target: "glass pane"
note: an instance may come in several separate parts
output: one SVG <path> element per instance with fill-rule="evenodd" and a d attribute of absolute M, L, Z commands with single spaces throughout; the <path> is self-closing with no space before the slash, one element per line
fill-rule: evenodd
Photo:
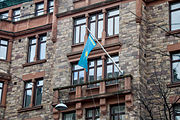
<path fill-rule="evenodd" d="M 172 4 L 171 5 L 171 10 L 177 9 L 180 8 L 180 2 Z"/>
<path fill-rule="evenodd" d="M 81 66 L 77 65 L 73 65 L 73 70 L 78 70 L 83 69 Z"/>
<path fill-rule="evenodd" d="M 109 36 L 113 35 L 113 18 L 109 18 L 108 21 L 108 32 L 107 30 L 108 34 L 107 32 L 108 36 Z"/>
<path fill-rule="evenodd" d="M 21 15 L 20 14 L 20 9 L 15 10 L 13 12 L 13 16 Z"/>
<path fill-rule="evenodd" d="M 0 82 L 0 88 L 4 87 L 3 86 L 3 83 Z"/>
<path fill-rule="evenodd" d="M 0 59 L 6 60 L 7 54 L 7 47 L 5 46 L 0 46 Z"/>
<path fill-rule="evenodd" d="M 93 115 L 93 110 L 87 110 L 87 117 L 92 117 Z"/>
<path fill-rule="evenodd" d="M 90 61 L 89 63 L 89 67 L 94 67 L 94 61 Z"/>
<path fill-rule="evenodd" d="M 29 107 L 29 106 L 31 102 L 32 90 L 26 90 L 25 93 L 25 100 L 24 107 Z"/>
<path fill-rule="evenodd" d="M 73 72 L 73 80 L 78 80 L 78 72 Z"/>
<path fill-rule="evenodd" d="M 8 45 L 8 41 L 6 40 L 0 40 L 0 44 L 4 45 Z"/>
<path fill-rule="evenodd" d="M 31 40 L 30 38 L 30 44 L 36 44 L 36 38 L 32 38 Z"/>
<path fill-rule="evenodd" d="M 97 66 L 102 65 L 102 60 L 97 60 L 97 65 L 99 65 Z"/>
<path fill-rule="evenodd" d="M 37 10 L 45 8 L 44 7 L 44 3 L 41 3 L 37 4 Z"/>
<path fill-rule="evenodd" d="M 103 14 L 101 12 L 98 16 L 98 19 L 103 19 Z"/>
<path fill-rule="evenodd" d="M 35 105 L 40 105 L 41 103 L 42 98 L 42 94 L 43 88 L 42 87 L 38 87 L 36 90 L 36 98 Z"/>
<path fill-rule="evenodd" d="M 175 116 L 175 120 L 180 120 L 180 116 Z"/>
<path fill-rule="evenodd" d="M 47 36 L 45 34 L 44 36 L 40 36 L 40 41 L 43 42 L 47 40 Z"/>
<path fill-rule="evenodd" d="M 63 120 L 76 120 L 76 118 L 75 113 L 65 113 L 63 116 Z"/>
<path fill-rule="evenodd" d="M 118 15 L 119 13 L 119 9 L 116 9 L 108 11 L 108 17 Z"/>
<path fill-rule="evenodd" d="M 9 12 L 0 14 L 0 18 L 3 19 L 7 19 L 8 17 L 8 13 Z"/>
<path fill-rule="evenodd" d="M 175 11 L 171 13 L 171 30 L 175 30 L 180 29 L 180 18 L 179 20 L 180 16 L 180 9 L 179 11 Z"/>
<path fill-rule="evenodd" d="M 2 99 L 2 89 L 0 89 L 0 103 Z"/>
<path fill-rule="evenodd" d="M 52 13 L 54 11 L 54 7 L 50 7 L 52 8 L 49 8 L 49 13 Z"/>
<path fill-rule="evenodd" d="M 86 19 L 84 18 L 79 18 L 81 19 L 76 19 L 75 21 L 75 25 L 84 24 L 86 23 Z"/>
<path fill-rule="evenodd" d="M 98 21 L 98 38 L 102 38 L 103 26 L 103 21 L 101 20 L 102 21 Z"/>
<path fill-rule="evenodd" d="M 119 34 L 119 16 L 117 17 L 115 17 L 115 34 Z"/>
<path fill-rule="evenodd" d="M 37 80 L 37 86 L 43 86 L 43 80 L 39 80 L 38 82 Z"/>
<path fill-rule="evenodd" d="M 36 15 L 39 16 L 44 14 L 44 10 L 41 10 L 37 11 Z"/>
<path fill-rule="evenodd" d="M 180 80 L 180 62 L 176 62 L 172 64 L 173 72 L 173 79 L 174 77 L 173 81 L 175 82 L 179 82 Z"/>
<path fill-rule="evenodd" d="M 180 105 L 177 105 L 177 107 L 176 105 L 174 109 L 176 114 L 178 114 L 176 113 L 180 114 Z"/>
<path fill-rule="evenodd" d="M 101 80 L 102 78 L 102 67 L 98 67 L 97 70 L 97 80 Z"/>
<path fill-rule="evenodd" d="M 32 82 L 28 82 L 30 83 L 26 83 L 26 87 L 24 88 L 28 88 L 26 89 L 31 88 L 32 88 Z"/>
<path fill-rule="evenodd" d="M 95 21 L 96 19 L 96 15 L 92 15 L 91 17 L 90 15 L 90 21 Z"/>
<path fill-rule="evenodd" d="M 54 1 L 52 0 L 49 1 L 49 6 L 54 6 Z"/>
<path fill-rule="evenodd" d="M 176 54 L 173 54 L 172 56 L 172 60 L 180 60 L 180 53 Z"/>
<path fill-rule="evenodd" d="M 89 77 L 88 81 L 91 81 L 89 82 L 94 81 L 94 69 L 89 69 Z"/>
<path fill-rule="evenodd" d="M 113 66 L 112 65 L 108 65 L 107 68 L 107 78 L 112 78 Z"/>
<path fill-rule="evenodd" d="M 114 77 L 118 77 L 119 76 L 119 72 L 118 68 L 114 65 Z M 118 66 L 120 65 L 118 64 L 117 64 Z"/>
<path fill-rule="evenodd" d="M 75 38 L 75 43 L 79 43 L 79 40 L 80 28 L 78 25 L 76 28 L 75 26 L 75 34 L 74 32 Z"/>
<path fill-rule="evenodd" d="M 90 24 L 90 29 L 93 35 L 95 36 L 95 22 L 91 23 Z"/>
<path fill-rule="evenodd" d="M 112 109 L 112 114 L 125 112 L 125 105 L 116 105 L 118 106 L 114 106 L 110 109 Z"/>
<path fill-rule="evenodd" d="M 36 48 L 36 45 L 32 45 L 34 46 L 30 46 L 29 51 L 29 61 L 27 62 L 33 62 L 34 60 Z"/>
<path fill-rule="evenodd" d="M 95 109 L 95 116 L 99 116 L 99 109 Z"/>
<path fill-rule="evenodd" d="M 86 31 L 85 25 L 81 26 L 81 41 L 79 42 L 84 42 L 84 39 Z"/>
<path fill-rule="evenodd" d="M 41 43 L 40 46 L 40 56 L 39 54 L 40 58 L 39 59 L 41 60 L 46 58 L 46 43 Z"/>
<path fill-rule="evenodd" d="M 84 81 L 84 71 L 80 71 L 79 74 L 79 83 L 83 83 Z"/>

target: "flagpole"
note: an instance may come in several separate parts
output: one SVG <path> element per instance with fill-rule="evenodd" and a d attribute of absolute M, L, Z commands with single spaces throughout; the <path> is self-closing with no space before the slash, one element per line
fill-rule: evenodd
<path fill-rule="evenodd" d="M 87 30 L 89 31 L 92 36 L 100 46 L 110 59 L 119 71 L 121 74 L 122 76 L 124 73 L 120 68 L 115 62 L 109 54 L 104 48 L 101 44 L 92 33 L 88 27 L 86 25 Z"/>

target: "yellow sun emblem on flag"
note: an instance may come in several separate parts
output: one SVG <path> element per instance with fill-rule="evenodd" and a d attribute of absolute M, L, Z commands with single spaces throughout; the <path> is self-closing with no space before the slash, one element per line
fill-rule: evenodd
<path fill-rule="evenodd" d="M 88 51 L 86 51 L 85 55 L 87 58 L 88 54 Z"/>

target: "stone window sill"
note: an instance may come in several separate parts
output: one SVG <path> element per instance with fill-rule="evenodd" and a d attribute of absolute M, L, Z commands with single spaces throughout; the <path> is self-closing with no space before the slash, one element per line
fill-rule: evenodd
<path fill-rule="evenodd" d="M 180 87 L 180 82 L 173 82 L 175 83 L 171 83 L 166 86 L 169 88 Z"/>
<path fill-rule="evenodd" d="M 42 109 L 44 107 L 41 105 L 37 105 L 39 106 L 35 106 L 26 108 L 22 108 L 18 110 L 18 114 L 19 113 L 30 111 Z"/>
<path fill-rule="evenodd" d="M 111 39 L 119 37 L 119 35 L 114 35 L 110 36 L 107 36 L 106 39 Z"/>
<path fill-rule="evenodd" d="M 166 33 L 166 36 L 169 36 L 173 34 L 180 34 L 180 29 L 176 30 L 170 31 Z"/>
<path fill-rule="evenodd" d="M 0 61 L 6 62 L 10 62 L 9 61 L 2 59 L 0 59 Z"/>
<path fill-rule="evenodd" d="M 26 63 L 22 65 L 23 67 L 32 66 L 33 65 L 45 63 L 47 60 L 45 59 L 41 60 L 39 60 L 34 62 Z"/>
<path fill-rule="evenodd" d="M 73 44 L 72 47 L 80 46 L 84 45 L 84 42 L 80 42 L 82 43 Z"/>

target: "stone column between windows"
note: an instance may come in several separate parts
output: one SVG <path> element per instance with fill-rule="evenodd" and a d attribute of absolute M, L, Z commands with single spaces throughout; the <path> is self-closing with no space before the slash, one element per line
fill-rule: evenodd
<path fill-rule="evenodd" d="M 88 6 L 90 2 L 88 1 L 90 0 L 86 0 L 85 2 L 87 7 Z"/>
<path fill-rule="evenodd" d="M 13 39 L 9 40 L 8 47 L 7 60 L 8 61 L 10 62 L 11 61 L 11 57 L 12 51 L 13 40 L 11 40 Z"/>
<path fill-rule="evenodd" d="M 103 54 L 103 56 L 101 56 L 102 62 L 102 79 L 105 79 L 105 62 L 106 58 Z M 100 89 L 99 93 L 102 94 L 106 92 L 106 90 L 105 81 L 101 82 L 100 83 Z"/>
<path fill-rule="evenodd" d="M 32 94 L 30 107 L 33 107 L 34 106 L 34 102 L 33 102 L 35 97 L 35 93 L 34 95 L 35 91 L 34 92 L 35 88 L 35 81 L 36 83 L 35 79 L 32 79 L 32 85 L 33 83 L 32 88 Z"/>
<path fill-rule="evenodd" d="M 13 10 L 11 8 L 8 13 L 8 20 L 12 20 L 13 14 Z"/>
<path fill-rule="evenodd" d="M 6 105 L 6 101 L 7 91 L 8 87 L 7 89 L 8 85 L 8 81 L 5 81 L 4 83 L 3 90 L 2 101 L 2 105 L 5 106 Z"/>
<path fill-rule="evenodd" d="M 39 41 L 38 43 L 39 39 L 39 35 L 36 35 L 36 48 L 34 60 L 35 61 L 39 60 L 38 59 L 38 51 Z"/>
<path fill-rule="evenodd" d="M 44 14 L 47 14 L 48 13 L 47 9 L 48 11 L 48 0 L 44 0 Z"/>
<path fill-rule="evenodd" d="M 87 13 L 85 14 L 86 20 L 86 25 L 88 28 L 89 24 L 89 14 Z M 84 47 L 86 43 L 88 38 L 88 33 L 89 33 L 87 29 L 86 28 L 86 33 L 84 39 Z"/>
<path fill-rule="evenodd" d="M 106 13 L 107 13 L 106 9 L 103 9 L 102 13 L 103 11 L 103 26 L 102 39 L 102 45 L 105 45 L 106 31 Z"/>

